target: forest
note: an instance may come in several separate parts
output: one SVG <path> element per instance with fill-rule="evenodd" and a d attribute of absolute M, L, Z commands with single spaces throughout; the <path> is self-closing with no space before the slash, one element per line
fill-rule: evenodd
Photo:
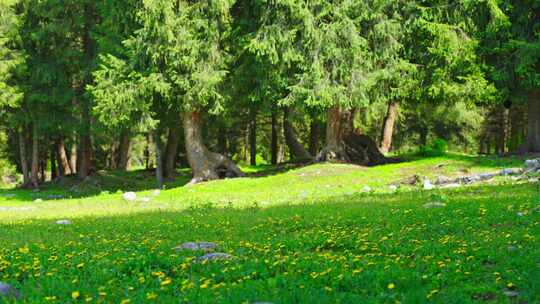
<path fill-rule="evenodd" d="M 540 0 L 0 0 L 0 303 L 229 303 L 233 304 L 434 303 L 540 303 Z"/>
<path fill-rule="evenodd" d="M 162 1 L 154 0 L 62 1 L 2 0 L 0 8 L 0 120 L 2 157 L 22 173 L 24 185 L 37 188 L 42 181 L 76 173 L 81 180 L 101 169 L 156 168 L 158 181 L 173 177 L 176 167 L 192 167 L 194 182 L 244 175 L 235 163 L 274 164 L 285 162 L 338 161 L 372 165 L 388 161 L 382 153 L 431 152 L 446 148 L 467 153 L 494 154 L 540 152 L 540 5 L 538 1 L 461 0 L 397 1 Z"/>

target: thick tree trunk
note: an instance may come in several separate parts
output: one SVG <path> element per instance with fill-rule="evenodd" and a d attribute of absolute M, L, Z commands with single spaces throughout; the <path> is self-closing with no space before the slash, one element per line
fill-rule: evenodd
<path fill-rule="evenodd" d="M 395 124 L 397 116 L 398 103 L 393 101 L 389 103 L 386 115 L 384 119 L 380 147 L 380 151 L 383 153 L 388 153 L 390 150 L 392 142 L 392 138 Z"/>
<path fill-rule="evenodd" d="M 129 154 L 131 142 L 131 137 L 130 130 L 128 129 L 123 129 L 121 132 L 120 136 L 118 152 L 118 169 L 124 171 L 128 170 L 129 164 Z"/>
<path fill-rule="evenodd" d="M 190 184 L 222 178 L 229 177 L 234 177 L 245 176 L 242 172 L 236 165 L 236 164 L 226 157 L 220 154 L 209 152 L 203 141 L 202 130 L 202 112 L 199 110 L 192 111 L 186 111 L 183 116 L 183 123 L 188 161 L 192 170 L 193 177 Z"/>
<path fill-rule="evenodd" d="M 272 165 L 276 165 L 278 162 L 278 121 L 277 117 L 276 108 L 272 109 L 271 118 L 271 163 Z"/>
<path fill-rule="evenodd" d="M 81 134 L 80 139 L 80 155 L 78 172 L 78 178 L 82 179 L 86 178 L 90 173 L 91 169 L 92 147 L 91 139 L 89 134 Z M 89 132 L 89 128 L 84 128 L 87 129 L 83 132 Z M 84 118 L 83 121 L 87 121 Z M 85 123 L 87 122 L 82 122 Z"/>
<path fill-rule="evenodd" d="M 313 158 L 300 142 L 297 137 L 296 133 L 292 124 L 290 120 L 291 109 L 285 106 L 283 114 L 283 125 L 285 141 L 289 149 L 292 159 L 296 161 L 303 161 L 310 160 Z"/>
<path fill-rule="evenodd" d="M 25 187 L 29 185 L 31 181 L 30 180 L 30 175 L 28 165 L 28 159 L 26 145 L 27 145 L 26 138 L 25 134 L 24 133 L 25 128 L 21 127 L 18 133 L 19 147 L 20 158 L 21 164 L 21 168 L 23 176 L 23 187 Z"/>
<path fill-rule="evenodd" d="M 164 176 L 167 178 L 174 178 L 176 166 L 177 155 L 178 151 L 179 137 L 179 133 L 180 131 L 178 126 L 173 126 L 169 128 L 166 150 L 164 158 L 165 158 L 164 169 Z"/>
<path fill-rule="evenodd" d="M 528 100 L 528 105 L 527 114 L 528 120 L 527 131 L 527 135 L 525 143 L 521 147 L 519 152 L 524 153 L 535 153 L 540 152 L 540 90 L 537 90 L 531 94 Z"/>
<path fill-rule="evenodd" d="M 257 111 L 255 107 L 252 107 L 250 110 L 249 134 L 250 159 L 250 165 L 252 166 L 256 166 L 257 164 L 256 160 L 257 152 L 257 133 L 256 135 L 257 129 Z"/>
<path fill-rule="evenodd" d="M 346 153 L 343 142 L 344 138 L 344 129 L 346 123 L 343 123 L 343 115 L 342 110 L 340 106 L 334 106 L 327 110 L 327 117 L 326 140 L 326 145 L 317 157 L 317 161 L 328 161 L 349 162 L 350 160 Z"/>
<path fill-rule="evenodd" d="M 72 173 L 72 172 L 70 164 L 66 153 L 65 142 L 63 137 L 60 137 L 57 141 L 56 147 L 57 149 L 58 164 L 60 176 L 73 174 Z"/>
<path fill-rule="evenodd" d="M 328 109 L 326 141 L 326 146 L 318 155 L 317 160 L 321 161 L 344 162 L 349 162 L 364 165 L 373 165 L 385 163 L 388 161 L 379 150 L 376 143 L 372 139 L 365 135 L 360 135 L 361 129 L 355 129 L 354 120 L 356 109 L 349 111 L 343 111 L 338 105 Z"/>
<path fill-rule="evenodd" d="M 313 118 L 310 124 L 310 140 L 309 151 L 311 155 L 317 155 L 317 154 L 319 150 L 319 138 L 320 128 L 319 121 L 318 121 L 314 118 Z"/>
<path fill-rule="evenodd" d="M 163 171 L 162 149 L 162 138 L 161 140 L 162 131 L 161 127 L 158 127 L 155 131 L 155 140 L 156 162 L 156 172 L 155 170 L 157 185 L 158 189 L 163 189 L 164 184 Z"/>
<path fill-rule="evenodd" d="M 38 189 L 39 187 L 39 147 L 38 128 L 36 123 L 34 122 L 32 126 L 32 149 L 31 172 L 31 185 L 34 189 Z"/>

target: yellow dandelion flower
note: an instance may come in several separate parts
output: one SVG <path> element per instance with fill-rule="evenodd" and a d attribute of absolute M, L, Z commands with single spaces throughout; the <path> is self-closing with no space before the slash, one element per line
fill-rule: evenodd
<path fill-rule="evenodd" d="M 78 291 L 73 291 L 71 294 L 72 299 L 76 300 L 77 299 L 80 297 L 80 292 Z"/>
<path fill-rule="evenodd" d="M 172 283 L 172 279 L 170 278 L 166 278 L 159 284 L 162 286 L 166 286 L 171 284 Z"/>
<path fill-rule="evenodd" d="M 157 294 L 153 293 L 155 292 L 150 292 L 148 293 L 147 294 L 147 299 L 149 300 L 153 300 L 157 298 Z"/>
<path fill-rule="evenodd" d="M 388 284 L 387 288 L 390 289 L 394 289 L 395 288 L 395 284 L 393 283 L 389 283 L 391 284 Z"/>

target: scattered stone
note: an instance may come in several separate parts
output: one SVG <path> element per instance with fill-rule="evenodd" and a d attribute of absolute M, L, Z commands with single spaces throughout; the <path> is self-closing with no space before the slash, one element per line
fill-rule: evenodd
<path fill-rule="evenodd" d="M 217 248 L 217 244 L 210 242 L 186 242 L 174 248 L 174 250 L 194 250 L 192 251 L 202 250 L 206 252 L 215 250 Z"/>
<path fill-rule="evenodd" d="M 503 176 L 514 175 L 521 174 L 522 172 L 522 170 L 520 169 L 512 168 L 509 168 L 501 170 L 499 174 Z"/>
<path fill-rule="evenodd" d="M 60 220 L 56 221 L 56 224 L 59 225 L 70 225 L 73 223 L 69 220 L 65 219 L 64 220 Z"/>
<path fill-rule="evenodd" d="M 531 160 L 526 160 L 524 164 L 525 168 L 530 170 L 531 169 L 536 169 L 540 168 L 540 159 L 529 159 Z"/>
<path fill-rule="evenodd" d="M 125 201 L 132 202 L 136 200 L 137 198 L 137 196 L 135 192 L 125 192 L 122 197 Z"/>
<path fill-rule="evenodd" d="M 4 297 L 7 298 L 14 298 L 19 299 L 20 297 L 20 292 L 8 284 L 1 282 L 0 283 L 0 298 Z"/>
<path fill-rule="evenodd" d="M 368 186 L 364 186 L 362 189 L 362 193 L 363 192 L 367 193 L 372 191 L 372 188 Z"/>
<path fill-rule="evenodd" d="M 452 182 L 452 180 L 448 177 L 444 176 L 441 176 L 437 177 L 437 178 L 435 182 L 436 185 L 442 185 L 447 184 Z"/>
<path fill-rule="evenodd" d="M 155 189 L 157 190 L 153 190 L 152 195 L 155 196 L 159 196 L 161 192 L 159 189 Z"/>
<path fill-rule="evenodd" d="M 398 190 L 398 186 L 394 185 L 390 185 L 389 188 L 390 191 L 394 192 Z"/>
<path fill-rule="evenodd" d="M 502 293 L 508 297 L 517 297 L 519 294 L 519 292 L 512 290 L 506 290 Z"/>
<path fill-rule="evenodd" d="M 431 190 L 435 188 L 435 186 L 431 183 L 429 179 L 425 179 L 427 180 L 424 180 L 423 185 L 423 189 L 426 190 Z"/>
<path fill-rule="evenodd" d="M 208 253 L 200 257 L 195 260 L 199 263 L 202 263 L 206 261 L 212 261 L 225 260 L 229 260 L 233 258 L 233 256 L 226 253 L 223 253 L 218 252 L 214 253 Z"/>
<path fill-rule="evenodd" d="M 431 203 L 427 203 L 422 206 L 425 208 L 439 208 L 446 207 L 446 204 L 445 203 L 437 202 L 433 202 Z"/>
<path fill-rule="evenodd" d="M 33 201 L 36 203 L 40 203 L 44 201 L 40 198 L 37 199 Z"/>
<path fill-rule="evenodd" d="M 534 183 L 539 182 L 539 179 L 537 178 L 532 178 L 528 179 L 529 184 L 530 183 Z"/>

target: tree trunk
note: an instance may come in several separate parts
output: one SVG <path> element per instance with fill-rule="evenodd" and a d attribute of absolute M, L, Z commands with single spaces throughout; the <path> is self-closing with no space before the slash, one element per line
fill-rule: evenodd
<path fill-rule="evenodd" d="M 179 131 L 180 131 L 178 126 L 171 126 L 169 130 L 166 149 L 164 159 L 165 157 L 164 172 L 164 176 L 167 178 L 174 178 L 176 166 L 176 162 L 178 150 L 179 140 Z"/>
<path fill-rule="evenodd" d="M 77 173 L 78 163 L 78 152 L 77 139 L 74 135 L 70 150 L 70 165 L 72 175 Z"/>
<path fill-rule="evenodd" d="M 313 118 L 310 125 L 310 140 L 309 151 L 311 155 L 317 155 L 319 148 L 319 136 L 320 130 L 319 121 L 318 121 L 314 118 Z"/>
<path fill-rule="evenodd" d="M 156 160 L 156 172 L 155 170 L 157 185 L 158 189 L 163 189 L 164 182 L 163 175 L 163 171 L 162 150 L 162 141 L 161 137 L 162 133 L 162 129 L 159 125 L 158 127 L 155 131 L 155 139 L 154 137 L 155 142 Z"/>
<path fill-rule="evenodd" d="M 526 141 L 521 147 L 519 152 L 524 153 L 535 153 L 540 152 L 540 90 L 537 90 L 531 94 L 528 99 L 528 105 L 527 114 L 528 120 Z"/>
<path fill-rule="evenodd" d="M 249 133 L 250 158 L 250 165 L 252 166 L 256 166 L 257 164 L 256 160 L 257 152 L 257 133 L 256 135 L 257 129 L 257 111 L 255 107 L 252 107 L 250 111 Z"/>
<path fill-rule="evenodd" d="M 276 109 L 274 109 L 276 108 L 272 109 L 271 118 L 271 163 L 272 165 L 276 165 L 278 162 L 278 125 Z"/>
<path fill-rule="evenodd" d="M 398 103 L 393 101 L 389 103 L 386 115 L 384 119 L 380 147 L 380 151 L 383 153 L 388 153 L 390 150 L 392 142 L 392 138 L 395 124 L 397 116 Z"/>
<path fill-rule="evenodd" d="M 324 148 L 319 154 L 317 158 L 318 161 L 340 161 L 349 162 L 349 159 L 345 151 L 343 142 L 344 136 L 343 132 L 344 126 L 342 119 L 343 114 L 340 106 L 334 106 L 327 110 L 326 146 Z"/>
<path fill-rule="evenodd" d="M 72 172 L 68 158 L 66 152 L 65 146 L 65 142 L 63 137 L 60 137 L 57 141 L 56 147 L 57 149 L 57 153 L 59 172 L 59 176 L 69 175 L 73 173 Z"/>
<path fill-rule="evenodd" d="M 123 129 L 121 132 L 120 136 L 118 152 L 118 169 L 124 171 L 128 170 L 129 164 L 129 154 L 131 141 L 131 137 L 130 130 L 128 129 Z"/>
<path fill-rule="evenodd" d="M 20 158 L 21 164 L 21 168 L 23 176 L 23 187 L 25 187 L 29 185 L 31 181 L 30 180 L 30 175 L 28 165 L 28 161 L 26 145 L 27 145 L 26 138 L 25 134 L 24 133 L 25 128 L 21 127 L 18 133 L 19 145 Z"/>
<path fill-rule="evenodd" d="M 295 133 L 294 127 L 290 121 L 290 117 L 291 111 L 290 107 L 284 107 L 283 124 L 285 141 L 288 147 L 291 154 L 292 159 L 296 161 L 302 161 L 311 160 L 312 156 L 309 153 L 300 142 L 297 138 L 296 131 Z"/>
<path fill-rule="evenodd" d="M 183 116 L 183 121 L 185 137 L 187 157 L 192 171 L 193 177 L 190 184 L 217 179 L 219 178 L 244 176 L 241 170 L 228 158 L 220 154 L 210 152 L 204 144 L 202 134 L 202 114 L 200 110 L 194 110 L 190 111 L 186 111 Z"/>
<path fill-rule="evenodd" d="M 31 185 L 34 189 L 38 189 L 39 187 L 39 149 L 38 144 L 39 146 L 38 129 L 37 124 L 34 122 L 32 125 L 32 150 L 31 173 Z"/>

